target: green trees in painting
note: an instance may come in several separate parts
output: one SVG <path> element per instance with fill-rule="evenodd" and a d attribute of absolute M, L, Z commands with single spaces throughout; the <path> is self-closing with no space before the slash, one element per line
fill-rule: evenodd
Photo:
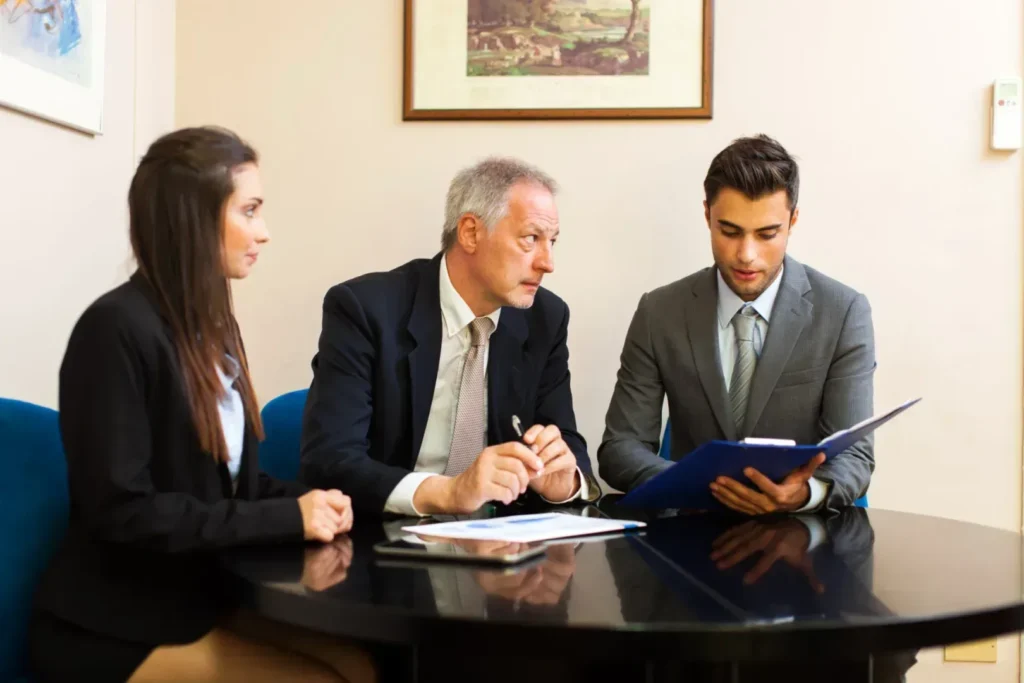
<path fill-rule="evenodd" d="M 467 76 L 570 75 L 645 75 L 649 73 L 650 0 L 468 0 L 467 32 Z"/>

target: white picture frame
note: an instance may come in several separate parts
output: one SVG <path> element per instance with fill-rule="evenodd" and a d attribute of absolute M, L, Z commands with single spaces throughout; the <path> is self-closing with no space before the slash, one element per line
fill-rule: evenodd
<path fill-rule="evenodd" d="M 0 0 L 0 105 L 91 134 L 101 134 L 103 130 L 103 115 L 106 27 L 106 0 Z"/>

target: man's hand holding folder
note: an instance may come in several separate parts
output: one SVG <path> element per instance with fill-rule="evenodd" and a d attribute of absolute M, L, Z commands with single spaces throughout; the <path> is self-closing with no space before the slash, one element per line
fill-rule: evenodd
<path fill-rule="evenodd" d="M 740 513 L 752 515 L 760 515 L 778 512 L 792 512 L 800 509 L 806 505 L 810 495 L 809 481 L 818 467 L 826 461 L 825 453 L 819 453 L 806 463 L 792 471 L 778 485 L 752 467 L 744 468 L 744 474 L 758 489 L 753 489 L 729 477 L 721 476 L 710 484 L 712 495 L 724 505 Z"/>
<path fill-rule="evenodd" d="M 652 509 L 713 510 L 724 508 L 750 515 L 800 510 L 808 503 L 812 477 L 819 468 L 885 423 L 920 401 L 919 398 L 904 403 L 891 410 L 834 433 L 816 444 L 797 445 L 793 440 L 749 438 L 739 442 L 713 441 L 705 443 L 669 467 L 629 491 L 619 503 L 623 506 Z"/>

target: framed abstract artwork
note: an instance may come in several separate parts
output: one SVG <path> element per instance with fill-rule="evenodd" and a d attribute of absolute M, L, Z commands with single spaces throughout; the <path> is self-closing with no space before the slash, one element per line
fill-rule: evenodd
<path fill-rule="evenodd" d="M 106 11 L 106 0 L 0 0 L 0 105 L 21 111 L 90 133 L 102 133 Z"/>
<path fill-rule="evenodd" d="M 689 118 L 712 118 L 713 0 L 405 0 L 404 119 Z"/>

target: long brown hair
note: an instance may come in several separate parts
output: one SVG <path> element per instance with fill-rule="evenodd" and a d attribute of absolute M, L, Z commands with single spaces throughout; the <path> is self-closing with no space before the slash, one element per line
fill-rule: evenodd
<path fill-rule="evenodd" d="M 156 292 L 163 313 L 172 328 L 193 421 L 202 448 L 220 462 L 228 461 L 228 452 L 218 413 L 218 399 L 226 394 L 215 367 L 225 367 L 225 353 L 237 359 L 240 369 L 237 385 L 250 427 L 261 440 L 264 434 L 239 330 L 234 319 L 230 286 L 222 264 L 223 219 L 226 201 L 234 192 L 233 171 L 243 164 L 259 162 L 255 150 L 230 131 L 209 127 L 181 129 L 161 137 L 152 144 L 138 166 L 129 189 L 130 241 L 140 271 Z"/>

